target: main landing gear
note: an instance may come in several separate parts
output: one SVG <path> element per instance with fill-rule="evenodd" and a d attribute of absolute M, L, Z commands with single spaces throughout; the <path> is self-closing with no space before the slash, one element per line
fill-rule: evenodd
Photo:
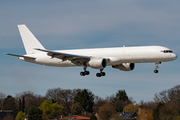
<path fill-rule="evenodd" d="M 100 69 L 100 73 L 97 73 L 96 76 L 99 77 L 107 75 L 105 74 L 107 73 L 103 72 L 102 73 L 103 69 Z"/>
<path fill-rule="evenodd" d="M 84 72 L 80 72 L 81 77 L 82 76 L 89 75 L 90 73 L 91 72 L 87 71 L 86 72 L 87 66 L 84 66 Z M 105 74 L 107 73 L 103 72 L 102 73 L 103 69 L 100 69 L 100 73 L 97 73 L 96 76 L 99 77 L 107 75 Z"/>
<path fill-rule="evenodd" d="M 161 64 L 161 62 L 157 63 L 155 63 L 156 67 L 154 71 L 154 73 L 158 73 L 160 71 L 156 70 L 159 68 L 159 64 Z"/>
<path fill-rule="evenodd" d="M 84 66 L 84 72 L 80 72 L 81 77 L 82 76 L 89 75 L 90 73 L 91 72 L 87 71 L 86 72 L 87 66 Z"/>

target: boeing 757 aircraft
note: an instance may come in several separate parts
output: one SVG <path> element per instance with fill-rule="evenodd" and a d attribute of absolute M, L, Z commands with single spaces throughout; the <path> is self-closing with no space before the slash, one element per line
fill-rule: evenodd
<path fill-rule="evenodd" d="M 124 71 L 130 71 L 134 69 L 135 67 L 135 63 L 147 63 L 151 62 L 155 63 L 155 68 L 154 73 L 158 73 L 158 65 L 162 62 L 166 62 L 175 60 L 177 58 L 176 54 L 175 54 L 168 48 L 160 46 L 150 46 L 132 47 L 128 47 L 122 46 L 124 47 L 106 48 L 82 49 L 68 50 L 49 50 L 45 49 L 42 45 L 25 25 L 18 25 L 18 28 L 27 54 L 23 55 L 11 54 L 7 53 L 7 55 L 10 55 L 18 57 L 21 60 L 42 65 L 50 66 L 63 67 L 78 66 L 82 66 L 85 70 L 79 74 L 82 76 L 88 75 L 91 73 L 90 72 L 86 70 L 88 66 L 89 67 L 100 70 L 101 71 L 95 75 L 98 77 L 104 76 L 107 74 L 103 71 L 106 66 L 112 66 L 112 68 L 115 68 Z"/>

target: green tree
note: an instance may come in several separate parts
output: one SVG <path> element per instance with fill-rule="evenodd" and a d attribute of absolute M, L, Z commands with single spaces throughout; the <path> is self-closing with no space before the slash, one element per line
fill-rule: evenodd
<path fill-rule="evenodd" d="M 25 107 L 24 105 L 24 110 L 27 110 L 28 111 L 32 109 L 32 108 L 36 108 L 40 106 L 41 102 L 42 104 L 46 98 L 40 95 L 38 95 L 30 91 L 26 91 L 21 93 L 16 94 L 16 99 L 18 100 L 20 97 L 21 101 L 21 109 L 22 111 L 22 106 L 23 98 L 24 96 L 24 103 Z M 25 113 L 27 112 L 25 111 L 24 111 Z M 18 106 L 18 103 L 17 104 Z"/>
<path fill-rule="evenodd" d="M 21 110 L 20 113 L 19 111 L 16 117 L 16 120 L 24 120 L 25 118 L 25 112 L 24 114 Z"/>
<path fill-rule="evenodd" d="M 71 110 L 73 115 L 81 115 L 83 109 L 81 105 L 77 102 L 73 104 L 72 105 L 71 109 L 73 110 Z"/>
<path fill-rule="evenodd" d="M 42 120 L 42 117 L 43 111 L 38 108 L 34 108 L 30 110 L 28 115 L 28 119 L 30 120 L 34 120 L 32 119 L 37 120 Z"/>
<path fill-rule="evenodd" d="M 113 105 L 114 105 L 117 112 L 122 112 L 124 107 L 129 104 L 132 103 L 129 99 L 125 91 L 126 90 L 118 90 L 118 93 L 117 91 L 116 95 L 112 101 Z"/>
<path fill-rule="evenodd" d="M 24 112 L 25 108 L 25 100 L 23 96 L 23 98 L 21 107 L 21 111 Z"/>
<path fill-rule="evenodd" d="M 159 119 L 160 112 L 160 108 L 165 104 L 161 102 L 159 102 L 159 103 L 156 108 L 155 110 L 154 108 L 153 115 L 154 119 Z"/>
<path fill-rule="evenodd" d="M 21 111 L 22 109 L 21 110 L 22 106 L 21 108 L 22 103 L 21 105 L 21 99 L 19 97 L 19 109 L 17 110 Z"/>
<path fill-rule="evenodd" d="M 3 103 L 3 109 L 6 110 L 16 110 L 15 99 L 15 98 L 10 95 L 8 95 L 5 99 Z"/>
<path fill-rule="evenodd" d="M 93 92 L 91 92 L 86 89 L 85 89 L 82 91 L 77 93 L 76 97 L 74 99 L 74 103 L 78 102 L 82 107 L 84 111 L 92 112 L 92 110 L 94 102 L 94 94 L 91 93 Z"/>
<path fill-rule="evenodd" d="M 62 106 L 57 103 L 53 103 L 52 100 L 48 100 L 50 101 L 46 100 L 40 105 L 39 109 L 43 111 L 43 119 L 53 119 L 59 116 L 61 113 L 63 109 L 63 106 Z"/>
<path fill-rule="evenodd" d="M 49 89 L 46 93 L 46 97 L 48 100 L 55 99 L 53 100 L 57 101 L 57 103 L 63 106 L 63 110 L 62 113 L 66 116 L 69 114 L 71 114 L 71 107 L 74 102 L 74 99 L 78 92 L 83 91 L 80 89 L 72 89 L 74 90 L 68 89 L 62 89 L 58 87 L 58 88 Z"/>
<path fill-rule="evenodd" d="M 116 101 L 116 100 L 129 101 L 129 99 L 125 91 L 126 90 L 119 90 L 116 94 L 116 96 L 114 100 Z"/>

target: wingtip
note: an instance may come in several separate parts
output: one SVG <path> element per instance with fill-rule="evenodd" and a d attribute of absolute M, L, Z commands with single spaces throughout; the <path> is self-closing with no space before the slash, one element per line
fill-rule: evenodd
<path fill-rule="evenodd" d="M 9 53 L 4 53 L 5 55 L 9 55 Z"/>

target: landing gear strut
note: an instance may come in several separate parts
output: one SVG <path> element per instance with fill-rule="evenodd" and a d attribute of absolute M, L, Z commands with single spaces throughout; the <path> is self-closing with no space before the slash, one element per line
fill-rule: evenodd
<path fill-rule="evenodd" d="M 160 71 L 156 70 L 159 68 L 159 64 L 161 64 L 161 62 L 157 63 L 155 63 L 156 67 L 154 71 L 154 73 L 158 73 Z"/>
<path fill-rule="evenodd" d="M 84 72 L 80 72 L 81 77 L 82 76 L 89 75 L 90 73 L 91 72 L 87 71 L 86 72 L 87 66 L 84 66 Z"/>
<path fill-rule="evenodd" d="M 100 73 L 97 73 L 96 76 L 99 77 L 107 75 L 105 74 L 107 73 L 103 72 L 102 73 L 103 69 L 100 69 Z"/>

